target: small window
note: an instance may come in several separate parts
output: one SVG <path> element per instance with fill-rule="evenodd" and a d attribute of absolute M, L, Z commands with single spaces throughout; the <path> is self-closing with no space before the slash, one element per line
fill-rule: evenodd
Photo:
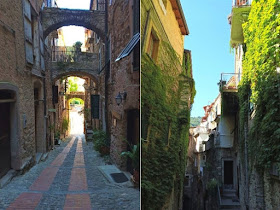
<path fill-rule="evenodd" d="M 166 9 L 167 5 L 167 0 L 159 0 L 159 3 L 164 14 L 166 15 L 167 11 Z"/>
<path fill-rule="evenodd" d="M 151 32 L 149 40 L 147 52 L 150 57 L 155 61 L 156 61 L 158 52 L 158 49 L 159 41 L 155 36 L 153 32 Z"/>

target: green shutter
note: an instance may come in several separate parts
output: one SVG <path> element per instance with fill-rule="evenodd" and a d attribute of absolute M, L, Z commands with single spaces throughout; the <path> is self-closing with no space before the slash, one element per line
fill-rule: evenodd
<path fill-rule="evenodd" d="M 92 118 L 95 119 L 99 119 L 99 104 L 100 96 L 98 95 L 91 95 L 91 110 Z"/>

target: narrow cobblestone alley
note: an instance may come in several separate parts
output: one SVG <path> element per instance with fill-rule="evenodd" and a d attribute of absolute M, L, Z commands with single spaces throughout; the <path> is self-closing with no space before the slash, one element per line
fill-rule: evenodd
<path fill-rule="evenodd" d="M 139 199 L 140 195 L 139 190 L 125 185 L 112 184 L 105 178 L 99 170 L 98 166 L 105 165 L 104 161 L 97 152 L 93 150 L 93 146 L 92 142 L 85 142 L 83 135 L 73 135 L 68 138 L 61 145 L 51 152 L 45 162 L 41 162 L 35 166 L 29 171 L 23 175 L 15 177 L 7 186 L 0 190 L 0 209 L 90 209 L 140 209 L 140 203 Z"/>

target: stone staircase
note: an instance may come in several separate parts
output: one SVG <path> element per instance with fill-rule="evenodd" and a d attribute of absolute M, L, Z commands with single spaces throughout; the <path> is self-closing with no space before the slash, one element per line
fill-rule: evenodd
<path fill-rule="evenodd" d="M 230 189 L 224 189 L 221 193 L 221 202 L 220 209 L 222 210 L 226 209 L 239 210 L 241 209 L 240 203 L 236 193 L 236 190 Z"/>

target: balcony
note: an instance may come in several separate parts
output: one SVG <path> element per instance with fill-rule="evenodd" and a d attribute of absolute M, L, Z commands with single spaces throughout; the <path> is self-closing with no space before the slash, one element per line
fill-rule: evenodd
<path fill-rule="evenodd" d="M 233 0 L 233 7 L 250 6 L 252 4 L 252 0 Z"/>
<path fill-rule="evenodd" d="M 231 38 L 230 42 L 232 47 L 235 47 L 239 45 L 244 43 L 243 29 L 242 26 L 243 23 L 247 22 L 251 7 L 250 8 L 251 1 L 246 1 L 236 0 L 236 2 L 233 7 L 231 15 L 229 17 L 229 22 L 231 25 Z"/>
<path fill-rule="evenodd" d="M 236 73 L 222 73 L 220 82 L 218 83 L 220 90 L 221 94 L 222 106 L 222 114 L 235 114 L 238 110 L 238 98 L 237 94 L 238 90 L 238 86 L 241 76 L 240 74 Z"/>
<path fill-rule="evenodd" d="M 218 83 L 220 87 L 220 92 L 238 92 L 238 85 L 241 78 L 241 75 L 237 73 L 222 73 L 221 75 L 221 79 L 219 83 Z"/>

